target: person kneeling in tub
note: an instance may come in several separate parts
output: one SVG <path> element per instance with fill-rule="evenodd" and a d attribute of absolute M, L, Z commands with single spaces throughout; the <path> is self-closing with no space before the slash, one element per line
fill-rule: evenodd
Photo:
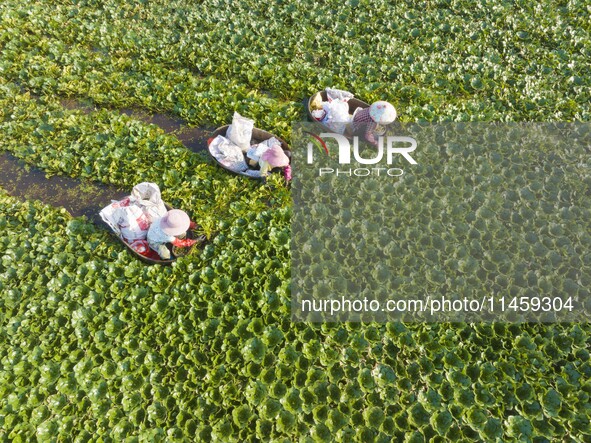
<path fill-rule="evenodd" d="M 185 233 L 189 228 L 193 228 L 195 224 L 184 211 L 177 209 L 170 210 L 162 217 L 153 221 L 149 229 L 147 236 L 147 240 L 150 248 L 157 252 L 163 260 L 169 260 L 171 257 L 170 251 L 166 246 L 167 242 L 178 247 L 190 247 L 197 242 L 191 239 L 180 239 L 179 236 Z"/>
<path fill-rule="evenodd" d="M 361 129 L 365 128 L 364 136 L 367 141 L 373 145 L 377 145 L 377 141 L 376 136 L 383 134 L 384 130 L 383 126 L 393 123 L 397 116 L 394 106 L 387 102 L 383 101 L 374 102 L 369 108 L 357 108 L 353 115 L 353 120 L 351 126 L 352 133 L 354 133 Z M 379 129 L 378 125 L 383 127 Z"/>

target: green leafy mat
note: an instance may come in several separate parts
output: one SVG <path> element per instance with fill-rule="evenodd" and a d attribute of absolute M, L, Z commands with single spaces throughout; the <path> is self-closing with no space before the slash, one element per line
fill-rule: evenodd
<path fill-rule="evenodd" d="M 3 439 L 17 441 L 64 439 L 86 440 L 92 436 L 108 441 L 153 439 L 157 441 L 255 441 L 307 435 L 314 441 L 366 441 L 444 436 L 450 440 L 479 441 L 533 436 L 574 436 L 581 442 L 589 434 L 588 407 L 591 390 L 587 325 L 423 324 L 416 325 L 306 324 L 289 322 L 288 251 L 289 213 L 280 209 L 237 220 L 198 256 L 178 260 L 172 267 L 148 267 L 131 257 L 109 234 L 52 208 L 3 196 L 0 200 L 1 253 L 0 280 L 2 336 L 0 382 Z"/>
<path fill-rule="evenodd" d="M 40 204 L 0 196 L 0 441 L 9 441 L 307 441 L 587 441 L 590 437 L 591 368 L 589 364 L 589 325 L 319 324 L 289 322 L 289 192 L 277 176 L 266 186 L 225 173 L 156 128 L 107 110 L 89 114 L 63 110 L 55 97 L 80 97 L 108 107 L 138 106 L 147 110 L 172 112 L 193 124 L 226 124 L 235 110 L 256 119 L 256 126 L 289 138 L 291 123 L 304 117 L 301 100 L 327 86 L 349 89 L 363 100 L 391 99 L 404 120 L 590 120 L 590 38 L 586 1 L 528 3 L 491 1 L 481 6 L 444 0 L 426 3 L 351 0 L 344 2 L 266 4 L 247 0 L 236 3 L 167 1 L 133 2 L 81 0 L 27 2 L 8 0 L 0 4 L 0 147 L 47 171 L 129 187 L 142 180 L 156 180 L 168 202 L 188 210 L 214 240 L 201 254 L 181 259 L 171 268 L 147 267 L 129 255 L 111 235 Z"/>
<path fill-rule="evenodd" d="M 3 21 L 0 38 L 3 44 L 2 75 L 38 93 L 88 97 L 98 103 L 121 107 L 135 104 L 147 109 L 172 111 L 192 123 L 227 124 L 234 110 L 255 118 L 257 126 L 285 137 L 291 122 L 304 116 L 300 101 L 314 92 L 327 86 L 349 89 L 368 102 L 381 98 L 393 100 L 404 120 L 424 119 L 431 120 L 589 120 L 591 39 L 586 1 L 526 3 L 493 1 L 479 7 L 446 0 L 439 0 L 423 5 L 417 3 L 355 0 L 322 2 L 311 7 L 305 2 L 268 5 L 251 0 L 245 0 L 228 7 L 216 0 L 201 1 L 197 6 L 181 0 L 163 0 L 129 4 L 116 0 L 67 2 L 47 0 L 35 3 L 6 0 L 0 7 Z"/>

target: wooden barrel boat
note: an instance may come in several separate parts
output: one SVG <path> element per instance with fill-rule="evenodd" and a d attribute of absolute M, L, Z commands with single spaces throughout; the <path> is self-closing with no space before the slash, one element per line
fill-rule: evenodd
<path fill-rule="evenodd" d="M 316 93 L 311 96 L 308 100 L 306 105 L 308 118 L 309 120 L 318 124 L 327 131 L 332 132 L 332 129 L 325 125 L 314 117 L 312 113 L 311 103 L 320 95 L 323 102 L 328 100 L 326 91 L 324 90 Z M 352 116 L 356 109 L 360 108 L 363 109 L 368 108 L 370 104 L 356 98 L 352 98 L 347 101 L 349 108 L 349 114 Z M 346 132 L 345 136 L 350 137 Z"/>
<path fill-rule="evenodd" d="M 250 144 L 253 145 L 257 144 L 274 137 L 281 143 L 281 146 L 287 157 L 291 159 L 291 152 L 289 146 L 285 140 L 269 132 L 257 128 L 253 128 Z M 216 129 L 212 134 L 208 142 L 208 152 L 215 162 L 222 168 L 235 174 L 245 176 L 249 178 L 259 180 L 264 179 L 264 177 L 259 177 L 253 176 L 241 171 L 237 171 L 227 167 L 220 162 L 212 153 L 209 147 L 210 147 L 211 141 L 219 135 L 225 136 L 230 125 L 226 125 Z M 283 168 L 275 168 L 270 172 L 280 172 Z M 258 170 L 258 166 L 251 169 Z M 245 159 L 248 165 L 248 159 Z"/>
<path fill-rule="evenodd" d="M 161 259 L 156 252 L 150 249 L 148 256 L 141 254 L 133 249 L 130 244 L 125 241 L 122 237 L 118 236 L 117 237 L 128 249 L 132 254 L 145 263 L 150 264 L 169 265 L 173 263 L 180 254 L 173 245 L 167 245 L 167 246 L 171 252 L 171 259 L 165 260 Z M 189 248 L 182 248 L 183 252 L 183 256 L 189 253 L 192 248 L 203 244 L 207 241 L 205 235 L 198 235 L 192 230 L 187 230 L 186 238 L 197 240 L 197 243 Z M 174 209 L 171 206 L 165 203 L 166 210 Z M 195 229 L 199 229 L 198 225 Z"/>

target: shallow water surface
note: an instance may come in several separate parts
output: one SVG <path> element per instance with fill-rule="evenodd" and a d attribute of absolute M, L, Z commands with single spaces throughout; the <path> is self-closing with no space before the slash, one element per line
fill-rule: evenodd
<path fill-rule="evenodd" d="M 113 200 L 118 200 L 128 195 L 130 190 L 122 190 L 115 187 L 92 181 L 56 175 L 47 178 L 44 171 L 27 165 L 21 160 L 7 152 L 1 152 L 0 157 L 0 186 L 14 197 L 31 200 L 38 200 L 55 207 L 63 207 L 74 216 L 84 216 L 95 222 L 100 221 L 99 211 Z"/>

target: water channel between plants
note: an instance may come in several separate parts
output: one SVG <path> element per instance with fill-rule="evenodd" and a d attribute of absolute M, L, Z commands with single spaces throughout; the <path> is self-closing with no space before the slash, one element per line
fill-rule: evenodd
<path fill-rule="evenodd" d="M 58 175 L 47 177 L 45 171 L 28 165 L 8 152 L 0 152 L 0 187 L 14 197 L 30 200 L 38 200 L 55 207 L 64 207 L 72 216 L 85 216 L 94 223 L 100 222 L 99 210 L 114 200 L 119 200 L 128 195 L 130 191 L 93 181 Z M 188 149 L 195 152 L 201 152 L 205 150 L 207 139 L 213 130 L 212 128 L 189 128 L 182 119 L 164 114 L 149 114 L 139 110 L 131 109 L 124 109 L 119 112 L 141 121 L 159 126 L 166 132 L 175 135 L 183 144 Z M 90 113 L 94 110 L 92 106 L 76 100 L 68 99 L 61 102 L 66 109 L 75 109 Z"/>

